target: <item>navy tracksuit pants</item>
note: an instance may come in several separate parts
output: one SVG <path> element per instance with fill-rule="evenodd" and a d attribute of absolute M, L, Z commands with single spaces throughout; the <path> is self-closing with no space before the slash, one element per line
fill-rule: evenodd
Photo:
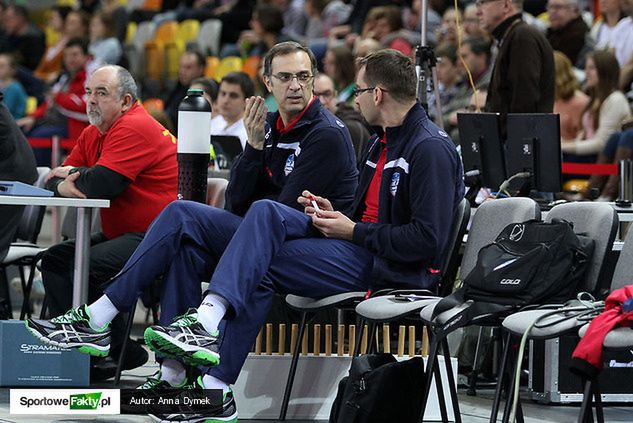
<path fill-rule="evenodd" d="M 274 294 L 293 294 L 318 298 L 345 292 L 367 290 L 372 272 L 373 257 L 367 250 L 347 241 L 322 238 L 312 226 L 310 217 L 285 205 L 268 200 L 254 202 L 243 219 L 226 211 L 187 201 L 172 202 L 156 219 L 149 228 L 143 241 L 122 270 L 105 290 L 107 296 L 120 311 L 129 310 L 139 296 L 159 275 L 164 274 L 161 295 L 161 324 L 166 325 L 177 315 L 200 304 L 201 298 L 200 282 L 210 278 L 209 291 L 220 295 L 228 301 L 230 308 L 220 326 L 220 348 L 221 364 L 208 370 L 210 374 L 230 384 L 234 383 L 261 327 L 270 309 Z"/>

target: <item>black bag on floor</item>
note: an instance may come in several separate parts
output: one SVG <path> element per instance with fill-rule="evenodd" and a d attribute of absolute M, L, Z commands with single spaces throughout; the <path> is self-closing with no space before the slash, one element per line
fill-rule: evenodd
<path fill-rule="evenodd" d="M 419 421 L 421 410 L 420 405 L 423 387 L 425 383 L 423 358 L 417 357 L 399 362 L 390 354 L 368 354 L 353 359 L 349 374 L 340 381 L 337 395 L 333 404 L 329 421 L 331 423 L 382 423 L 386 422 L 415 423 Z"/>

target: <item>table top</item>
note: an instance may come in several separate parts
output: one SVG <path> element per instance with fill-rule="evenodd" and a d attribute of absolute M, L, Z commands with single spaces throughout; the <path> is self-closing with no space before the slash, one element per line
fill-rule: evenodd
<path fill-rule="evenodd" d="M 100 199 L 86 199 L 57 197 L 40 197 L 18 196 L 10 196 L 0 195 L 0 205 L 26 205 L 49 206 L 81 207 L 94 208 L 110 208 L 110 200 Z"/>

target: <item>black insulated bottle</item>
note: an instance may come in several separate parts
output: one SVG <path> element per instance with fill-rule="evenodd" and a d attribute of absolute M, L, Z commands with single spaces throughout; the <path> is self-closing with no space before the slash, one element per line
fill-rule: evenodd
<path fill-rule="evenodd" d="M 178 198 L 202 203 L 206 203 L 207 185 L 207 175 L 210 156 L 210 138 L 211 106 L 203 96 L 202 90 L 189 90 L 179 106 L 178 113 L 178 141 L 177 148 L 178 170 Z"/>

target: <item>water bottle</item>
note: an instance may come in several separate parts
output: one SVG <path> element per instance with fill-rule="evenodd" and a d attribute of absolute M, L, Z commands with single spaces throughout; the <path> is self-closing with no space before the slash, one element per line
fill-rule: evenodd
<path fill-rule="evenodd" d="M 195 201 L 206 204 L 207 184 L 207 177 L 210 155 L 211 106 L 203 96 L 202 90 L 190 89 L 180 104 L 178 110 L 178 140 L 177 149 L 178 171 L 178 198 Z"/>

